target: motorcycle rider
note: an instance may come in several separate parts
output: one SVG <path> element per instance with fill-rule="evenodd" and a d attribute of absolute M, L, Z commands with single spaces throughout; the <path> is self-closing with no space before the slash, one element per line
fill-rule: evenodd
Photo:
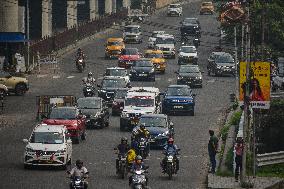
<path fill-rule="evenodd" d="M 176 168 L 175 172 L 176 174 L 179 169 L 179 160 L 176 155 L 178 155 L 178 150 L 179 150 L 177 146 L 178 145 L 174 145 L 174 140 L 173 138 L 169 138 L 167 144 L 164 148 L 163 154 L 167 155 L 168 152 L 172 152 L 173 150 L 174 154 L 174 160 L 176 164 Z M 163 173 L 167 172 L 166 171 L 166 155 L 162 161 L 161 166 L 163 170 Z"/>
<path fill-rule="evenodd" d="M 145 123 L 141 123 L 138 130 L 134 132 L 133 133 L 132 139 L 133 145 L 136 150 L 136 154 L 138 151 L 138 144 L 141 138 L 145 138 L 147 141 L 150 135 L 150 133 L 145 127 Z M 147 154 L 148 154 L 150 150 L 150 146 L 148 145 L 147 144 L 146 150 Z"/>
<path fill-rule="evenodd" d="M 83 79 L 83 83 L 86 84 L 91 84 L 93 87 L 95 84 L 96 80 L 93 76 L 93 73 L 91 72 L 89 72 L 86 78 L 85 76 Z"/>
<path fill-rule="evenodd" d="M 137 170 L 145 170 L 149 168 L 149 167 L 144 165 L 143 158 L 139 155 L 137 156 L 136 157 L 135 162 L 133 164 L 131 168 L 131 172 L 133 172 L 133 173 Z M 129 179 L 129 185 L 133 184 L 132 183 L 132 176 L 130 176 Z M 146 186 L 148 182 L 148 178 L 145 174 L 146 184 Z"/>
<path fill-rule="evenodd" d="M 84 60 L 85 56 L 85 55 L 81 48 L 78 48 L 77 53 L 77 57 L 78 57 L 82 56 Z"/>
<path fill-rule="evenodd" d="M 126 154 L 128 154 L 128 152 L 130 149 L 130 145 L 128 143 L 128 139 L 126 137 L 122 137 L 121 139 L 121 143 L 115 148 L 117 155 L 118 153 L 118 158 L 116 160 L 116 171 L 118 174 L 119 170 L 119 161 L 120 157 Z"/>
<path fill-rule="evenodd" d="M 89 173 L 87 169 L 83 165 L 83 161 L 81 160 L 76 160 L 76 167 L 72 168 L 73 169 L 69 172 L 67 172 L 72 180 L 75 177 L 79 176 L 80 177 L 85 179 L 83 181 L 84 185 L 84 189 L 87 189 L 88 187 L 88 182 L 85 180 L 89 177 Z M 70 189 L 72 189 L 72 183 L 70 183 Z"/>

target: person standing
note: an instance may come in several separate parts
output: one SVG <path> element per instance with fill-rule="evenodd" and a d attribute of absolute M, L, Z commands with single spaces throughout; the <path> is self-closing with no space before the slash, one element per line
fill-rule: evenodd
<path fill-rule="evenodd" d="M 216 155 L 218 148 L 218 139 L 215 135 L 213 130 L 209 130 L 210 139 L 209 140 L 208 145 L 208 149 L 209 157 L 211 165 L 211 170 L 209 172 L 214 174 L 216 170 L 215 171 L 216 167 Z"/>
<path fill-rule="evenodd" d="M 236 143 L 234 147 L 235 153 L 235 161 L 236 165 L 235 170 L 235 181 L 238 182 L 239 173 L 241 172 L 242 168 L 242 158 L 244 146 L 242 138 L 238 137 Z"/>

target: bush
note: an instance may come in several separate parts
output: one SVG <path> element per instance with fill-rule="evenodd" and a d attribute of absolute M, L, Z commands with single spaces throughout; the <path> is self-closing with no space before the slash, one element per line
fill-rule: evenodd
<path fill-rule="evenodd" d="M 228 169 L 229 171 L 233 173 L 234 172 L 233 167 L 234 155 L 233 151 L 233 147 L 232 146 L 226 155 L 225 164 L 225 165 Z"/>
<path fill-rule="evenodd" d="M 279 177 L 284 178 L 284 163 L 280 164 L 270 165 L 264 166 L 262 167 L 257 170 L 257 176 L 275 177 Z"/>

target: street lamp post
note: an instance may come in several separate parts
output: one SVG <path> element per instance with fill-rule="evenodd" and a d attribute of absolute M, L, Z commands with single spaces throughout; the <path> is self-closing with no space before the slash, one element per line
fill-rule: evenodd
<path fill-rule="evenodd" d="M 26 0 L 26 13 L 27 11 L 26 15 L 27 19 L 26 17 L 26 24 L 27 28 L 26 32 L 27 44 L 27 67 L 26 65 L 27 69 L 25 70 L 29 71 L 30 63 L 30 22 L 29 7 L 29 0 Z"/>

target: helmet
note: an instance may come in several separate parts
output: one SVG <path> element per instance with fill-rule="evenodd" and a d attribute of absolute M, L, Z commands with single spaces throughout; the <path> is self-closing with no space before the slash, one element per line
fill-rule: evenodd
<path fill-rule="evenodd" d="M 88 75 L 88 77 L 92 77 L 93 76 L 92 72 L 89 72 Z"/>
<path fill-rule="evenodd" d="M 121 139 L 121 143 L 125 143 L 124 142 L 127 144 L 128 139 L 126 137 L 122 137 Z"/>
<path fill-rule="evenodd" d="M 83 166 L 83 161 L 81 160 L 76 160 L 76 166 L 80 168 Z"/>
<path fill-rule="evenodd" d="M 168 144 L 173 144 L 174 143 L 174 139 L 173 138 L 169 138 L 168 140 Z"/>
<path fill-rule="evenodd" d="M 140 125 L 140 129 L 145 129 L 145 123 L 141 123 Z"/>
<path fill-rule="evenodd" d="M 78 48 L 78 52 L 81 52 L 83 50 L 80 48 Z"/>
<path fill-rule="evenodd" d="M 137 158 L 135 159 L 137 163 L 142 163 L 143 158 L 141 158 L 143 157 L 139 155 L 135 157 Z"/>

